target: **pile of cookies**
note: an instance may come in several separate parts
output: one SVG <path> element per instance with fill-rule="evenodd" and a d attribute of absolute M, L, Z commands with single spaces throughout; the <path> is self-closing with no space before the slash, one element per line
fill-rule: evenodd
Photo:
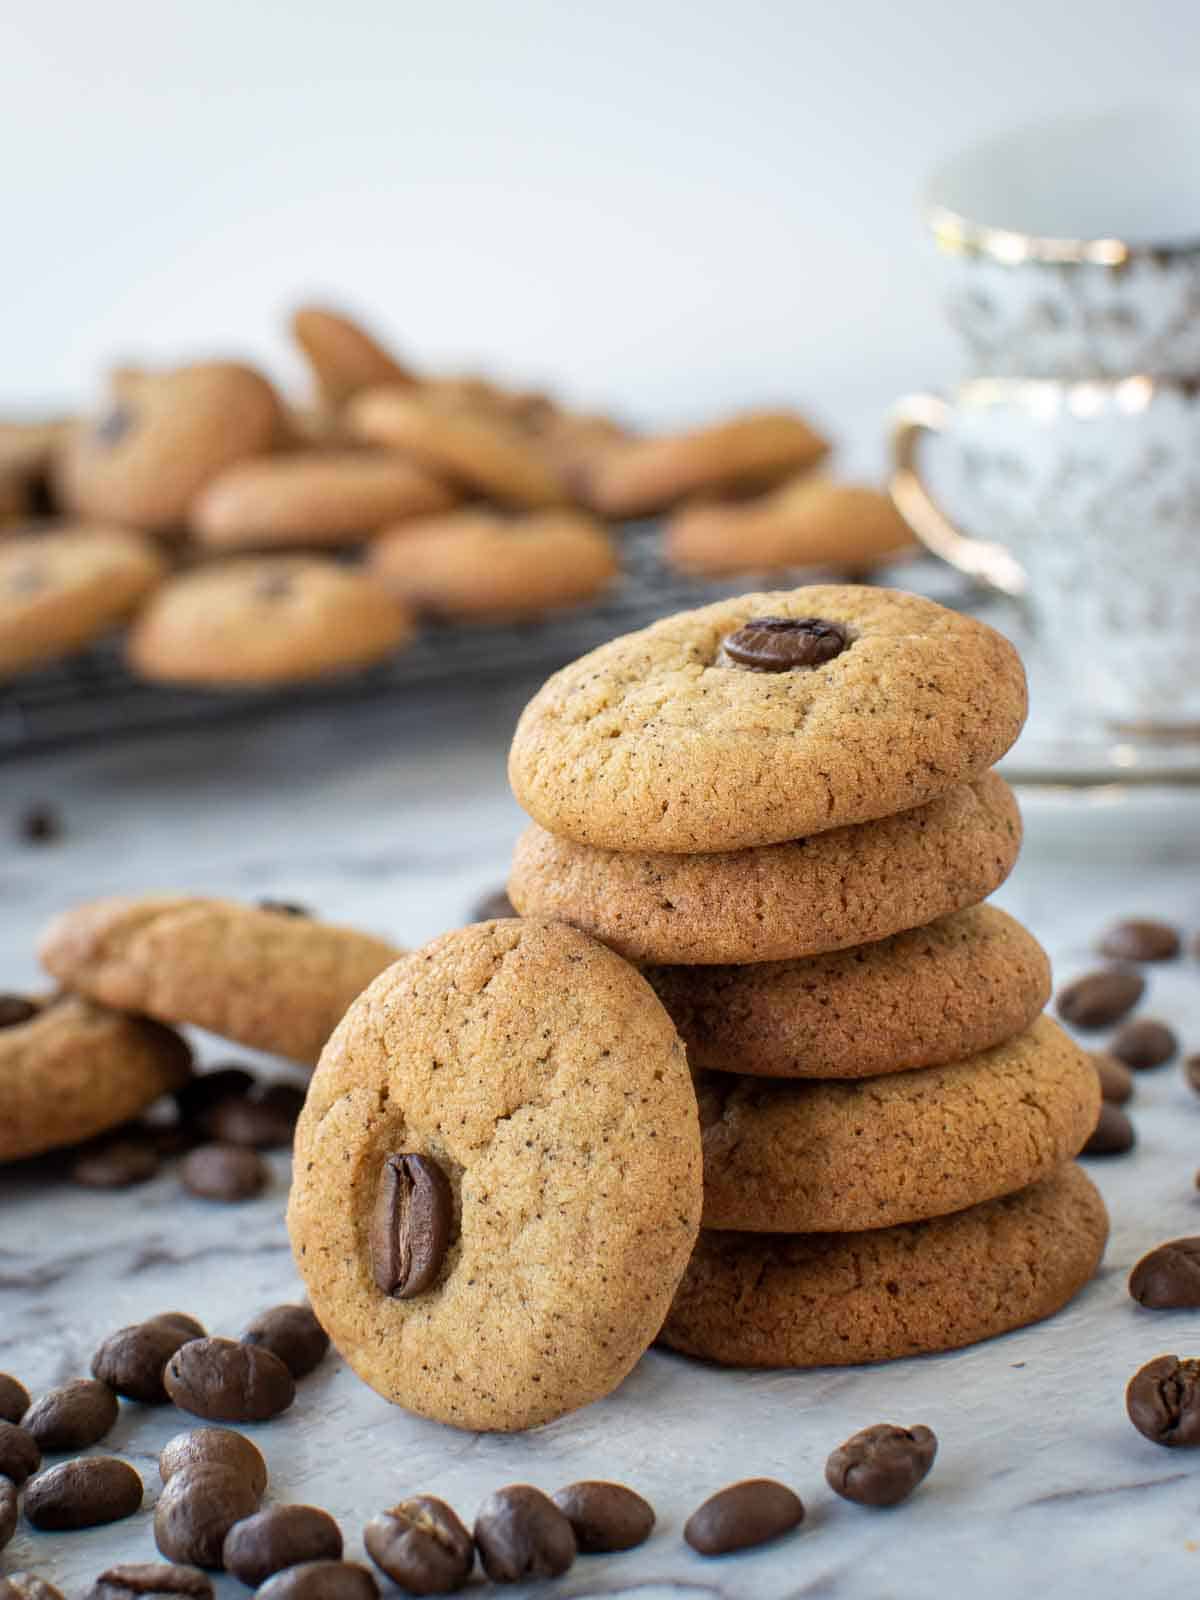
<path fill-rule="evenodd" d="M 883 590 L 828 586 L 749 596 L 673 617 L 594 651 L 550 679 L 523 713 L 511 750 L 510 780 L 534 824 L 518 842 L 508 892 L 518 913 L 570 922 L 641 966 L 684 1039 L 699 1101 L 703 1151 L 703 1229 L 660 1336 L 670 1348 L 729 1364 L 802 1366 L 869 1361 L 957 1347 L 1052 1314 L 1093 1276 L 1108 1233 L 1104 1204 L 1073 1159 L 1096 1127 L 1101 1095 L 1093 1063 L 1042 1011 L 1051 991 L 1047 960 L 1034 938 L 1008 915 L 981 903 L 1008 875 L 1021 843 L 1016 799 L 992 768 L 1018 735 L 1026 713 L 1024 674 L 1012 646 L 985 626 L 916 597 Z"/>
<path fill-rule="evenodd" d="M 515 390 L 482 377 L 420 374 L 355 323 L 329 308 L 308 306 L 295 313 L 291 328 L 313 374 L 318 401 L 305 411 L 289 406 L 263 373 L 237 362 L 209 361 L 158 372 L 123 366 L 110 375 L 108 401 L 98 416 L 45 422 L 0 421 L 0 681 L 79 649 L 127 623 L 126 660 L 146 680 L 219 687 L 298 681 L 379 662 L 412 640 L 424 618 L 460 623 L 525 619 L 594 599 L 619 578 L 620 554 L 611 523 L 675 511 L 665 536 L 666 559 L 686 572 L 710 574 L 815 564 L 862 572 L 911 545 L 909 531 L 885 496 L 871 488 L 833 483 L 813 472 L 830 451 L 826 440 L 792 411 L 757 411 L 681 434 L 639 438 L 613 418 L 576 412 L 547 394 Z"/>

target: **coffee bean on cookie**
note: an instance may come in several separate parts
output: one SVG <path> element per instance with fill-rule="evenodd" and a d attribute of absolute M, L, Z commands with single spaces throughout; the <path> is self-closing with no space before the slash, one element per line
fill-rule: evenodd
<path fill-rule="evenodd" d="M 28 1390 L 20 1381 L 10 1374 L 0 1372 L 0 1420 L 15 1423 L 19 1422 L 29 1408 L 31 1399 Z"/>
<path fill-rule="evenodd" d="M 1091 1052 L 1091 1059 L 1099 1077 L 1102 1097 L 1105 1101 L 1115 1104 L 1123 1104 L 1131 1098 L 1134 1090 L 1134 1080 L 1130 1070 L 1125 1064 L 1106 1052 Z"/>
<path fill-rule="evenodd" d="M 1172 1059 L 1178 1050 L 1178 1040 L 1172 1029 L 1160 1021 L 1146 1018 L 1140 1018 L 1127 1023 L 1118 1031 L 1109 1048 L 1112 1055 L 1136 1070 L 1143 1070 L 1161 1065 Z"/>
<path fill-rule="evenodd" d="M 1074 980 L 1059 991 L 1057 1005 L 1060 1016 L 1071 1025 L 1087 1030 L 1103 1028 L 1120 1020 L 1140 1001 L 1145 989 L 1145 980 L 1139 973 L 1115 969 L 1091 972 Z"/>
<path fill-rule="evenodd" d="M 47 1391 L 35 1400 L 21 1419 L 21 1424 L 33 1437 L 44 1454 L 81 1450 L 96 1443 L 106 1435 L 117 1419 L 119 1408 L 116 1396 L 105 1383 L 89 1379 L 76 1379 Z"/>
<path fill-rule="evenodd" d="M 321 1362 L 329 1348 L 330 1340 L 308 1305 L 280 1305 L 261 1314 L 250 1324 L 242 1335 L 242 1342 L 264 1348 L 284 1362 L 295 1380 L 306 1376 Z"/>
<path fill-rule="evenodd" d="M 159 1551 L 171 1561 L 207 1568 L 220 1568 L 224 1541 L 232 1526 L 258 1510 L 258 1496 L 247 1478 L 220 1466 L 201 1465 L 174 1473 L 159 1496 L 154 1515 L 154 1535 Z"/>
<path fill-rule="evenodd" d="M 35 1574 L 29 1572 L 16 1571 L 0 1576 L 0 1600 L 65 1600 L 60 1590 Z"/>
<path fill-rule="evenodd" d="M 69 1170 L 71 1181 L 83 1187 L 99 1189 L 124 1189 L 148 1181 L 158 1174 L 161 1164 L 158 1152 L 149 1140 L 136 1138 L 104 1139 L 85 1148 L 73 1162 Z"/>
<path fill-rule="evenodd" d="M 579 1481 L 558 1491 L 551 1497 L 572 1525 L 580 1554 L 615 1552 L 631 1549 L 643 1543 L 649 1537 L 655 1522 L 655 1511 L 643 1497 L 624 1485 L 603 1481 Z"/>
<path fill-rule="evenodd" d="M 384 1293 L 395 1299 L 409 1299 L 424 1292 L 435 1283 L 450 1243 L 454 1211 L 453 1195 L 447 1178 L 435 1161 L 419 1154 L 389 1154 L 381 1169 L 370 1231 L 370 1255 L 375 1282 Z"/>
<path fill-rule="evenodd" d="M 7 1477 L 0 1476 L 0 1549 L 4 1548 L 14 1536 L 18 1520 L 18 1497 L 16 1484 Z"/>
<path fill-rule="evenodd" d="M 475 1546 L 472 1537 L 451 1507 L 437 1497 L 413 1496 L 371 1519 L 363 1531 L 363 1542 L 370 1557 L 381 1570 L 407 1592 L 418 1595 L 452 1593 L 464 1585 L 474 1566 Z"/>
<path fill-rule="evenodd" d="M 1143 1256 L 1132 1270 L 1129 1281 L 1129 1294 L 1140 1304 L 1151 1309 L 1190 1308 L 1200 1307 L 1200 1237 L 1183 1237 L 1164 1243 Z"/>
<path fill-rule="evenodd" d="M 294 1566 L 277 1573 L 256 1591 L 255 1600 L 377 1600 L 379 1589 L 373 1577 L 366 1568 L 356 1563 L 341 1561 L 317 1561 Z"/>
<path fill-rule="evenodd" d="M 779 672 L 815 667 L 833 659 L 847 649 L 851 641 L 849 630 L 842 625 L 817 618 L 762 617 L 752 619 L 724 639 L 722 649 L 724 656 L 734 664 L 760 671 Z"/>
<path fill-rule="evenodd" d="M 130 1517 L 141 1508 L 143 1490 L 142 1481 L 131 1465 L 114 1457 L 94 1456 L 66 1461 L 41 1473 L 26 1484 L 23 1509 L 27 1520 L 42 1531 L 58 1531 L 97 1526 Z"/>
<path fill-rule="evenodd" d="M 233 1144 L 211 1143 L 191 1151 L 181 1164 L 180 1177 L 183 1186 L 191 1193 L 201 1198 L 230 1203 L 240 1202 L 255 1197 L 265 1187 L 269 1177 L 269 1170 L 255 1149 Z"/>
<path fill-rule="evenodd" d="M 342 1535 L 335 1520 L 322 1509 L 306 1505 L 273 1505 L 234 1524 L 224 1538 L 221 1565 L 248 1586 L 256 1587 L 277 1571 L 303 1563 L 319 1560 L 340 1560 L 343 1550 Z"/>
<path fill-rule="evenodd" d="M 286 1365 L 267 1350 L 224 1338 L 211 1337 L 187 1342 L 170 1358 L 163 1377 L 168 1394 L 179 1408 L 212 1421 L 250 1422 L 268 1420 L 289 1407 L 295 1398 L 295 1383 Z"/>
<path fill-rule="evenodd" d="M 0 1476 L 19 1486 L 39 1470 L 42 1458 L 37 1442 L 29 1432 L 14 1422 L 0 1421 Z"/>
<path fill-rule="evenodd" d="M 1100 954 L 1113 959 L 1140 962 L 1154 962 L 1174 959 L 1181 951 L 1181 938 L 1177 929 L 1163 922 L 1149 919 L 1128 919 L 1114 924 L 1107 929 L 1096 944 Z"/>
<path fill-rule="evenodd" d="M 937 1448 L 936 1436 L 926 1427 L 907 1429 L 881 1423 L 860 1431 L 844 1442 L 828 1458 L 825 1474 L 829 1486 L 843 1498 L 871 1507 L 893 1506 L 906 1499 L 927 1475 L 933 1463 Z"/>
<path fill-rule="evenodd" d="M 1112 1155 L 1124 1153 L 1133 1148 L 1136 1141 L 1134 1125 L 1126 1113 L 1113 1103 L 1106 1101 L 1101 1104 L 1099 1117 L 1096 1127 L 1081 1151 L 1081 1155 Z"/>
<path fill-rule="evenodd" d="M 123 1397 L 145 1404 L 160 1405 L 170 1402 L 163 1382 L 163 1372 L 168 1360 L 181 1346 L 197 1336 L 191 1329 L 165 1319 L 122 1328 L 104 1340 L 92 1358 L 92 1375 Z"/>
<path fill-rule="evenodd" d="M 183 1565 L 159 1563 L 121 1564 L 110 1568 L 96 1579 L 83 1600 L 176 1600 L 213 1600 L 213 1587 L 211 1580 L 197 1568 Z"/>
<path fill-rule="evenodd" d="M 491 1581 L 507 1583 L 560 1576 L 572 1566 L 578 1548 L 569 1518 L 542 1492 L 529 1485 L 511 1485 L 494 1492 L 483 1503 L 476 1517 L 474 1536 L 483 1568 Z"/>
<path fill-rule="evenodd" d="M 803 1504 L 793 1491 L 782 1484 L 769 1479 L 754 1479 L 736 1483 L 710 1497 L 689 1518 L 684 1529 L 685 1541 L 702 1556 L 717 1556 L 755 1547 L 782 1536 L 801 1524 L 805 1514 Z"/>
<path fill-rule="evenodd" d="M 189 1430 L 173 1437 L 161 1451 L 158 1463 L 160 1477 L 164 1485 L 180 1472 L 206 1467 L 222 1468 L 246 1480 L 257 1501 L 265 1491 L 268 1479 L 266 1462 L 257 1447 L 245 1436 L 231 1429 L 210 1427 Z"/>
<path fill-rule="evenodd" d="M 1129 1417 L 1138 1431 L 1153 1442 L 1170 1447 L 1194 1447 L 1200 1444 L 1200 1360 L 1163 1355 L 1144 1365 L 1131 1379 L 1126 1389 L 1126 1404 Z"/>

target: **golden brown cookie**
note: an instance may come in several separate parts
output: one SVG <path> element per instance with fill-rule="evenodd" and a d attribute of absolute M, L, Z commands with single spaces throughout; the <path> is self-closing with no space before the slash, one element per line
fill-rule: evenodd
<path fill-rule="evenodd" d="M 124 1015 L 74 995 L 25 999 L 0 995 L 0 1162 L 8 1162 L 87 1140 L 136 1116 L 160 1096 L 180 1088 L 191 1072 L 191 1054 L 185 1042 L 170 1029 L 140 1017 Z"/>
<path fill-rule="evenodd" d="M 145 678 L 167 682 L 229 686 L 286 683 L 359 668 L 381 660 L 411 639 L 413 618 L 396 599 L 360 571 L 317 557 L 264 556 L 229 560 L 198 568 L 167 582 L 138 618 L 126 644 L 130 664 Z"/>
<path fill-rule="evenodd" d="M 600 513 L 617 518 L 656 513 L 691 495 L 765 487 L 817 463 L 829 453 L 829 443 L 796 414 L 785 411 L 758 411 L 678 435 L 645 437 L 597 455 L 589 465 L 584 478 L 585 501 Z"/>
<path fill-rule="evenodd" d="M 613 1390 L 655 1337 L 695 1241 L 700 1207 L 700 1150 L 694 1098 L 681 1044 L 652 991 L 630 966 L 576 931 L 536 920 L 476 924 L 438 939 L 382 975 L 353 1006 L 322 1054 L 297 1131 L 289 1220 L 293 1250 L 319 1320 L 357 1374 L 386 1398 L 422 1415 L 469 1429 L 519 1430 L 552 1420 Z M 413 1248 L 405 1268 L 395 1201 L 409 1195 Z"/>
<path fill-rule="evenodd" d="M 190 1023 L 246 1045 L 311 1065 L 352 1000 L 403 951 L 358 930 L 227 900 L 181 895 L 113 896 L 81 904 L 60 915 L 47 928 L 39 944 L 39 958 L 47 971 L 69 988 L 102 1003 L 175 1023 Z"/>
<path fill-rule="evenodd" d="M 55 455 L 72 431 L 73 423 L 66 419 L 31 421 L 0 419 L 0 524 L 19 522 L 28 515 L 46 511 L 49 494 L 49 476 Z"/>
<path fill-rule="evenodd" d="M 73 653 L 126 618 L 166 576 L 166 563 L 150 543 L 138 534 L 98 527 L 73 526 L 46 533 L 5 539 L 0 545 L 0 677 Z"/>
<path fill-rule="evenodd" d="M 1081 1169 L 1072 1164 L 1027 1190 L 946 1217 L 866 1233 L 785 1235 L 703 1232 L 664 1327 L 660 1342 L 677 1351 L 728 1365 L 754 1367 L 846 1365 L 892 1359 L 963 1347 L 1048 1317 L 1062 1308 L 1095 1275 L 1107 1240 L 1108 1218 L 1101 1196 Z"/>
<path fill-rule="evenodd" d="M 768 1082 L 721 1073 L 702 1073 L 697 1085 L 704 1149 L 705 1227 L 757 1232 L 855 1232 L 940 1216 L 1021 1189 L 1044 1178 L 1078 1153 L 1095 1129 L 1101 1102 L 1097 1074 L 1086 1054 L 1050 1019 L 1042 1016 L 1029 1031 L 959 1062 L 855 1082 Z"/>
<path fill-rule="evenodd" d="M 400 526 L 371 543 L 368 559 L 371 568 L 400 600 L 421 614 L 468 620 L 522 618 L 592 599 L 610 584 L 619 571 L 615 551 L 604 528 L 584 513 L 559 508 L 509 518 L 480 508 Z"/>
<path fill-rule="evenodd" d="M 542 827 L 584 844 L 623 851 L 712 852 L 770 844 L 911 809 L 982 773 L 1003 755 L 1018 735 L 1026 713 L 1025 673 L 1013 645 L 989 627 L 924 599 L 896 591 L 850 586 L 813 586 L 790 591 L 750 595 L 677 615 L 603 645 L 552 676 L 524 710 L 512 743 L 508 774 L 517 800 Z"/>
<path fill-rule="evenodd" d="M 649 967 L 645 973 L 682 1035 L 692 1067 L 774 1078 L 859 1079 L 957 1061 L 1025 1032 L 1048 1002 L 1051 990 L 1050 964 L 1038 941 L 1014 919 L 991 905 L 978 905 L 869 944 L 799 960 L 732 966 Z"/>
<path fill-rule="evenodd" d="M 869 943 L 980 902 L 1004 881 L 1015 862 L 1022 838 L 1016 798 L 1001 778 L 990 773 L 910 812 L 773 846 L 699 856 L 608 851 L 578 845 L 533 825 L 517 841 L 508 891 L 519 913 L 555 917 L 585 930 L 631 960 L 646 964 L 723 965 L 791 960 Z"/>
<path fill-rule="evenodd" d="M 327 407 L 336 411 L 361 390 L 382 384 L 410 384 L 416 381 L 411 371 L 400 363 L 358 323 L 332 308 L 310 305 L 298 309 L 291 318 L 291 330 L 310 366 L 321 398 Z"/>

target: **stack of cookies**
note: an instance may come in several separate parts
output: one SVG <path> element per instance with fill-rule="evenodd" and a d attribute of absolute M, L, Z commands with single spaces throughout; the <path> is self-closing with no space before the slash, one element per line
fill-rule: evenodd
<path fill-rule="evenodd" d="M 1027 712 L 1024 673 L 1012 646 L 986 626 L 914 596 L 863 587 L 825 586 L 750 596 L 672 617 L 593 652 L 550 679 L 525 711 L 515 735 L 509 773 L 517 797 L 536 822 L 518 842 L 509 891 L 517 912 L 574 923 L 642 967 L 685 1040 L 700 1107 L 704 1172 L 703 1230 L 661 1334 L 669 1347 L 729 1364 L 798 1366 L 869 1361 L 961 1346 L 1055 1313 L 1091 1278 L 1103 1251 L 1108 1222 L 1098 1193 L 1073 1161 L 1095 1127 L 1101 1101 L 1094 1066 L 1042 1011 L 1051 989 L 1047 957 L 1026 929 L 984 900 L 1012 870 L 1022 835 L 1014 795 L 991 768 L 1015 740 Z"/>

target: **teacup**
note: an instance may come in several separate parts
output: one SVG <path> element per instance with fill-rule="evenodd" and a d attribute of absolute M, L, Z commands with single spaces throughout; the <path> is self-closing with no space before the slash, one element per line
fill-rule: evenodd
<path fill-rule="evenodd" d="M 1178 107 L 1135 107 L 1085 119 L 1049 122 L 983 141 L 944 164 L 934 176 L 926 197 L 926 215 L 945 266 L 947 314 L 967 346 L 971 374 L 1060 378 L 1119 377 L 1132 373 L 1185 378 L 1200 375 L 1200 207 L 1193 163 L 1200 144 L 1200 106 L 1181 95 Z"/>
<path fill-rule="evenodd" d="M 950 400 L 931 394 L 911 396 L 896 408 L 891 494 L 925 546 L 968 575 L 1009 595 L 1022 596 L 1046 662 L 1075 699 L 1113 728 L 1155 736 L 1190 737 L 1200 732 L 1200 386 L 1135 377 L 1122 380 L 1063 383 L 1050 380 L 981 379 L 966 383 Z M 956 472 L 956 486 L 934 495 L 922 459 L 922 442 L 930 433 L 945 436 L 933 453 Z M 986 539 L 971 538 L 965 528 L 985 531 Z"/>

